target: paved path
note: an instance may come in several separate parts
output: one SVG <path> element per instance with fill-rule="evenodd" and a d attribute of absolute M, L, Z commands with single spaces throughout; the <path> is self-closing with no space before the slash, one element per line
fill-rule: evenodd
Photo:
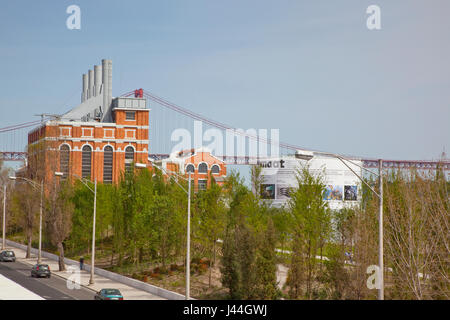
<path fill-rule="evenodd" d="M 287 279 L 288 270 L 290 270 L 285 266 L 281 264 L 277 264 L 277 270 L 276 274 L 278 285 L 278 287 L 281 291 Z"/>
<path fill-rule="evenodd" d="M 70 281 L 69 286 L 75 287 L 77 283 L 82 290 L 89 290 L 92 294 L 92 300 L 95 293 L 104 288 L 115 288 L 120 290 L 125 300 L 165 300 L 165 299 L 156 295 L 140 290 L 110 279 L 95 275 L 95 284 L 89 286 L 90 273 L 83 270 L 80 272 L 78 268 L 76 268 L 66 265 L 66 271 L 59 271 L 58 263 L 59 262 L 42 257 L 42 263 L 49 265 L 53 276 L 48 280 L 55 278 L 53 275 L 60 277 L 63 281 L 67 288 L 67 278 L 75 281 Z M 31 269 L 31 266 L 37 262 L 37 258 L 33 253 L 30 259 L 25 259 L 26 251 L 19 248 L 11 247 L 7 247 L 7 250 L 11 250 L 15 252 L 16 258 L 16 263 L 19 262 L 28 266 L 28 275 Z M 80 291 L 76 289 L 67 289 L 73 291 Z M 0 265 L 5 263 L 1 262 Z M 70 270 L 71 267 L 74 270 Z"/>

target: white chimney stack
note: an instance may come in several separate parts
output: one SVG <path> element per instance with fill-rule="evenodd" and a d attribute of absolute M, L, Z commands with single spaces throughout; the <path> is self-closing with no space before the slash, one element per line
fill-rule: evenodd
<path fill-rule="evenodd" d="M 88 99 L 94 96 L 94 92 L 93 87 L 94 89 L 94 74 L 93 70 L 89 70 L 88 73 L 89 76 L 88 81 Z"/>
<path fill-rule="evenodd" d="M 102 66 L 99 66 L 95 65 L 94 68 L 94 96 L 98 96 L 100 94 L 100 90 L 102 82 Z"/>
<path fill-rule="evenodd" d="M 103 94 L 103 115 L 102 122 L 111 122 L 112 120 L 111 110 L 112 96 L 112 60 L 102 59 L 102 72 Z"/>
<path fill-rule="evenodd" d="M 81 102 L 84 102 L 87 98 L 88 82 L 88 78 L 86 74 L 83 74 L 82 79 L 82 89 Z"/>

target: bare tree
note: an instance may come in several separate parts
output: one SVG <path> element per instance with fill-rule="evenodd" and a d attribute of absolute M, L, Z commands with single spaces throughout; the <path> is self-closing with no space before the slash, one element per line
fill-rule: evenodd
<path fill-rule="evenodd" d="M 11 202 L 13 217 L 14 222 L 18 225 L 24 230 L 26 237 L 27 243 L 27 247 L 26 258 L 31 258 L 31 252 L 33 229 L 36 223 L 36 218 L 39 211 L 39 199 L 40 193 L 27 183 L 23 182 L 17 182 L 16 188 L 13 193 Z"/>
<path fill-rule="evenodd" d="M 409 299 L 448 299 L 450 292 L 449 265 L 449 255 L 450 251 L 449 242 L 450 233 L 449 218 L 449 200 L 445 180 L 440 178 L 434 179 L 430 176 L 426 177 L 413 171 L 410 176 L 406 177 L 397 174 L 393 176 L 390 182 L 386 184 L 386 255 L 387 261 L 392 268 L 393 294 L 396 298 Z"/>
<path fill-rule="evenodd" d="M 74 206 L 72 201 L 73 193 L 73 187 L 69 181 L 63 182 L 58 186 L 56 182 L 47 202 L 46 220 L 48 235 L 52 244 L 57 246 L 59 257 L 59 271 L 65 271 L 64 254 L 64 249 L 63 242 L 70 234 L 72 226 L 72 215 L 74 210 Z"/>

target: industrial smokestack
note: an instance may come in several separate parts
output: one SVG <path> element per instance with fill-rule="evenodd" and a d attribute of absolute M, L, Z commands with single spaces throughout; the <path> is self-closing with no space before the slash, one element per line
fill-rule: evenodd
<path fill-rule="evenodd" d="M 103 115 L 102 122 L 112 122 L 112 117 L 110 107 L 111 109 L 112 97 L 112 60 L 102 59 L 102 72 L 103 94 Z"/>
<path fill-rule="evenodd" d="M 98 96 L 100 92 L 100 89 L 102 81 L 102 67 L 100 66 L 95 65 L 94 68 L 94 96 Z"/>
<path fill-rule="evenodd" d="M 82 87 L 81 102 L 84 102 L 87 98 L 88 82 L 88 78 L 86 74 L 83 74 L 82 79 Z"/>
<path fill-rule="evenodd" d="M 90 98 L 94 96 L 94 74 L 93 70 L 89 70 L 88 73 L 89 76 L 88 81 L 88 98 Z"/>

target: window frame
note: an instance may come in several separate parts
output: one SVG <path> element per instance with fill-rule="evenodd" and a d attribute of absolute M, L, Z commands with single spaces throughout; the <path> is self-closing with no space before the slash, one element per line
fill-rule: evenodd
<path fill-rule="evenodd" d="M 114 175 L 113 176 L 114 170 L 114 148 L 110 145 L 105 145 L 103 149 L 103 183 L 108 183 L 108 184 L 112 183 Z M 106 164 L 106 158 L 105 156 L 107 153 L 111 152 L 111 161 L 110 163 Z M 106 178 L 106 174 L 105 168 L 107 168 L 107 165 L 108 165 L 108 169 L 110 165 L 110 174 L 108 171 L 108 175 Z M 104 179 L 107 178 L 109 178 L 109 174 L 110 176 L 110 180 Z M 110 149 L 110 151 L 108 150 L 106 149 Z"/>
<path fill-rule="evenodd" d="M 136 121 L 136 111 L 125 111 L 125 121 Z M 129 114 L 132 114 L 133 116 L 133 118 L 131 119 L 128 118 Z"/>
<path fill-rule="evenodd" d="M 92 155 L 93 149 L 92 145 L 86 144 L 84 145 L 83 145 L 81 150 L 82 152 L 81 174 L 82 178 L 89 178 L 89 180 L 92 176 L 92 163 L 93 159 Z M 84 150 L 87 146 L 90 150 L 89 155 L 90 160 L 89 167 L 89 175 L 87 176 L 85 176 L 84 172 L 85 172 L 84 168 L 84 164 L 85 158 L 84 159 L 85 150 Z"/>
<path fill-rule="evenodd" d="M 206 162 L 202 162 L 200 163 L 199 164 L 197 170 L 199 174 L 207 174 L 209 169 L 209 167 L 207 163 Z M 206 171 L 204 172 L 201 171 L 201 166 L 204 165 L 206 166 Z"/>

